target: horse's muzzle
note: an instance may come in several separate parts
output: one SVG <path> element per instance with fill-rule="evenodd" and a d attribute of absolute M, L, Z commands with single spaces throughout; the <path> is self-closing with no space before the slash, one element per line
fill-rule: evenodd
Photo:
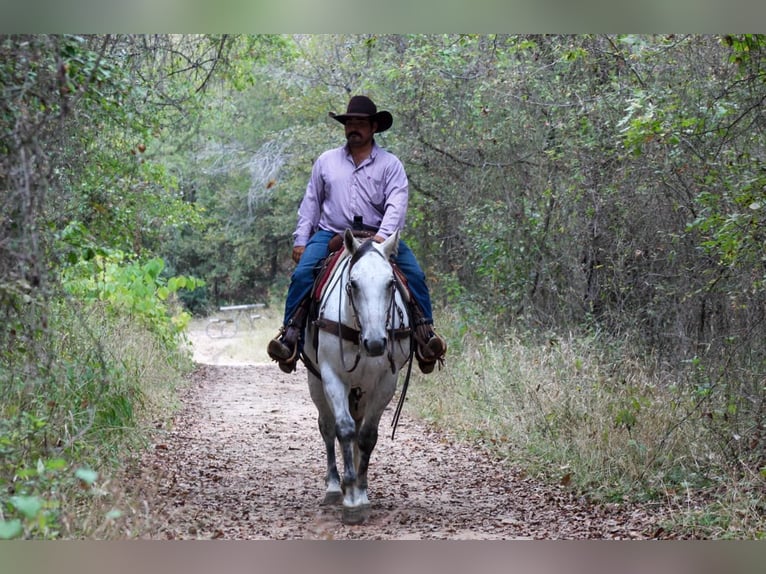
<path fill-rule="evenodd" d="M 373 339 L 375 340 L 364 339 L 363 345 L 367 354 L 372 357 L 377 357 L 381 356 L 385 353 L 387 346 L 387 341 L 386 337 L 381 339 Z"/>

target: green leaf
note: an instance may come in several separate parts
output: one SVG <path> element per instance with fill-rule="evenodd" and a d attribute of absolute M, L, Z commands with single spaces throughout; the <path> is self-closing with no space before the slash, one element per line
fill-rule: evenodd
<path fill-rule="evenodd" d="M 155 258 L 148 261 L 144 266 L 144 270 L 148 276 L 154 280 L 157 278 L 164 267 L 164 263 L 160 258 Z"/>
<path fill-rule="evenodd" d="M 9 540 L 18 537 L 23 531 L 22 522 L 18 519 L 14 519 L 9 521 L 0 521 L 0 540 Z"/>
<path fill-rule="evenodd" d="M 42 508 L 42 502 L 39 497 L 33 496 L 20 496 L 11 497 L 10 501 L 16 510 L 28 519 L 34 519 L 39 513 Z"/>
<path fill-rule="evenodd" d="M 157 295 L 160 300 L 166 300 L 169 295 L 171 291 L 168 287 L 162 286 L 157 289 Z"/>
<path fill-rule="evenodd" d="M 66 460 L 61 458 L 55 458 L 49 460 L 45 462 L 45 467 L 47 471 L 56 471 L 61 470 L 67 466 Z"/>
<path fill-rule="evenodd" d="M 23 468 L 16 471 L 16 477 L 23 479 L 28 479 L 37 476 L 37 470 L 33 468 Z"/>
<path fill-rule="evenodd" d="M 113 509 L 108 512 L 105 515 L 107 519 L 112 520 L 118 519 L 118 518 L 122 517 L 123 513 L 121 510 L 117 509 Z"/>
<path fill-rule="evenodd" d="M 177 291 L 175 290 L 186 288 L 188 281 L 187 277 L 183 276 L 175 276 L 170 279 L 168 285 L 172 291 Z"/>
<path fill-rule="evenodd" d="M 80 468 L 75 471 L 75 476 L 82 481 L 88 485 L 92 485 L 96 481 L 98 477 L 98 473 L 90 469 L 84 468 Z"/>

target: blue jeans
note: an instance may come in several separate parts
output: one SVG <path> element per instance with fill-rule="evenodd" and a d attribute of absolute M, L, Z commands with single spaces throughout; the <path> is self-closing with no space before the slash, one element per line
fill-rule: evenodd
<path fill-rule="evenodd" d="M 286 300 L 284 321 L 285 325 L 293 315 L 301 302 L 309 295 L 314 281 L 314 271 L 317 263 L 327 255 L 329 241 L 336 234 L 330 231 L 320 230 L 312 235 L 298 264 L 291 277 Z M 432 310 L 429 291 L 425 279 L 425 275 L 411 250 L 401 239 L 395 261 L 407 279 L 408 285 L 413 297 L 423 313 L 426 323 L 433 323 Z"/>

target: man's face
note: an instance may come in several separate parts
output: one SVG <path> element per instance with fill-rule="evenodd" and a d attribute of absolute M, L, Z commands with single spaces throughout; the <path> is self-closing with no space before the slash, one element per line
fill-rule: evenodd
<path fill-rule="evenodd" d="M 371 140 L 377 126 L 376 123 L 364 118 L 350 118 L 345 123 L 345 133 L 348 144 L 352 147 L 359 147 L 367 145 Z"/>

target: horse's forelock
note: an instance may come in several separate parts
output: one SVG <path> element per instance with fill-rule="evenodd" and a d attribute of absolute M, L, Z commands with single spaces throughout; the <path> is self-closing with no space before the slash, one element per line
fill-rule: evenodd
<path fill-rule="evenodd" d="M 349 270 L 366 254 L 371 250 L 375 251 L 374 244 L 372 239 L 366 239 L 353 254 L 350 261 Z"/>

